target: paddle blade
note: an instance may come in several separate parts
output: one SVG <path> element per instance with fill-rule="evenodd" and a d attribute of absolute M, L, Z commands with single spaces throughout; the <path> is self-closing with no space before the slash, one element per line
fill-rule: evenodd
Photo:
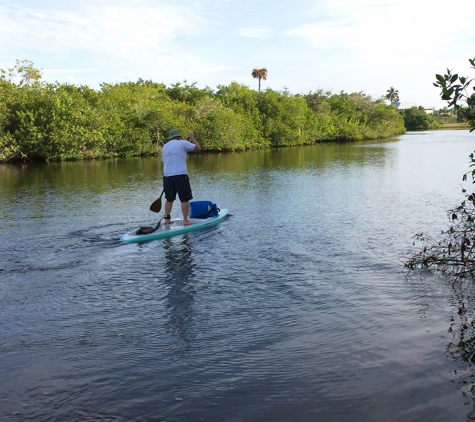
<path fill-rule="evenodd" d="M 150 209 L 151 211 L 156 213 L 160 212 L 160 211 L 162 207 L 162 201 L 161 196 L 151 204 Z"/>

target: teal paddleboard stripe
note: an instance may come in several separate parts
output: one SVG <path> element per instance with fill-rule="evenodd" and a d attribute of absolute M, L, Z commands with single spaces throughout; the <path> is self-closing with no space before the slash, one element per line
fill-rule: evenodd
<path fill-rule="evenodd" d="M 228 209 L 221 209 L 217 217 L 212 217 L 205 219 L 190 219 L 193 223 L 192 225 L 184 226 L 182 218 L 174 220 L 172 220 L 173 224 L 167 225 L 161 224 L 159 229 L 155 233 L 136 235 L 136 229 L 123 235 L 120 239 L 121 242 L 126 243 L 138 243 L 147 242 L 153 240 L 166 238 L 202 229 L 216 225 L 225 219 L 228 213 Z"/>

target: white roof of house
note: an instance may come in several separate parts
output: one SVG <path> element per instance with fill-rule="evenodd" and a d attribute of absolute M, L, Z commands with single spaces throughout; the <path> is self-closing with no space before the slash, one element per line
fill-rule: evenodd
<path fill-rule="evenodd" d="M 413 107 L 420 107 L 421 105 L 414 102 L 399 102 L 395 104 L 398 109 L 409 109 Z"/>
<path fill-rule="evenodd" d="M 395 103 L 396 107 L 401 110 L 408 109 L 415 107 L 420 108 L 418 107 L 422 107 L 425 110 L 435 110 L 435 107 L 426 107 L 414 102 L 399 102 Z"/>

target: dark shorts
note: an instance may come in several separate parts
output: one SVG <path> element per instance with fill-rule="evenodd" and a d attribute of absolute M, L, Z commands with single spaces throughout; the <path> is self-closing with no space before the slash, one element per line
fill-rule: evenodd
<path fill-rule="evenodd" d="M 167 177 L 163 177 L 163 186 L 165 193 L 165 197 L 168 202 L 173 202 L 176 198 L 177 193 L 181 202 L 187 202 L 193 199 L 189 178 L 187 174 L 182 174 L 184 175 L 179 175 Z"/>

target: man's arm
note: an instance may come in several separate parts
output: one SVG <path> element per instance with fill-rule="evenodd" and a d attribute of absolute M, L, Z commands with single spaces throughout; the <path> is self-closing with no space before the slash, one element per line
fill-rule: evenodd
<path fill-rule="evenodd" d="M 196 139 L 195 140 L 194 133 L 190 131 L 188 134 L 189 142 L 193 143 L 195 146 L 195 147 L 192 152 L 198 152 L 200 150 L 200 146 Z"/>

